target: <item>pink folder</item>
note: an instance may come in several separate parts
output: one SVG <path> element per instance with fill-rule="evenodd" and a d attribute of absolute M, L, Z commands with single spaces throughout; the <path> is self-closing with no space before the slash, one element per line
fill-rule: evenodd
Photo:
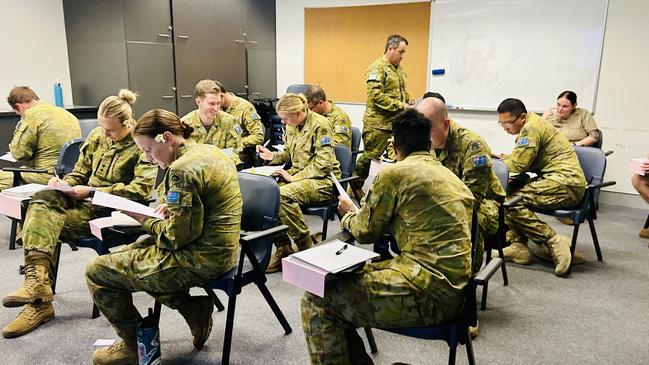
<path fill-rule="evenodd" d="M 320 297 L 324 297 L 325 283 L 325 277 L 328 273 L 326 270 L 322 269 L 296 258 L 290 256 L 282 259 L 282 273 L 284 281 L 307 291 Z"/>
<path fill-rule="evenodd" d="M 0 213 L 9 217 L 17 219 L 22 219 L 22 214 L 21 201 L 25 200 L 29 200 L 29 198 L 12 196 L 6 194 L 0 193 Z"/>
<path fill-rule="evenodd" d="M 111 216 L 107 216 L 109 217 L 98 218 L 93 220 L 88 221 L 90 227 L 91 233 L 95 236 L 101 240 L 103 240 L 101 232 L 102 229 L 106 227 L 110 227 L 113 225 Z"/>
<path fill-rule="evenodd" d="M 636 174 L 644 176 L 646 172 L 642 168 L 642 164 L 646 162 L 648 160 L 644 158 L 632 158 L 634 159 L 630 159 L 629 166 L 629 171 L 630 171 Z"/>

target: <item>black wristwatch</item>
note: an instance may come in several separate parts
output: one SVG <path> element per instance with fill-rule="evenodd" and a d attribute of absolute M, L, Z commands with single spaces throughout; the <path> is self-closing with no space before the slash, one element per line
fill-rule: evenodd
<path fill-rule="evenodd" d="M 95 191 L 96 193 L 96 188 L 94 187 L 92 187 L 89 193 L 89 197 L 92 197 L 90 198 L 94 197 Z"/>

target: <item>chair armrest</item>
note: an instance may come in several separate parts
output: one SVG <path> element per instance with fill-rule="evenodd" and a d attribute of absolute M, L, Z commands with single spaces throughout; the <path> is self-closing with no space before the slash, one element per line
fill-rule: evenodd
<path fill-rule="evenodd" d="M 263 231 L 255 232 L 241 237 L 240 240 L 243 243 L 248 243 L 252 241 L 267 237 L 268 236 L 272 236 L 284 232 L 288 231 L 288 226 L 284 225 L 280 225 L 275 227 L 267 229 Z"/>
<path fill-rule="evenodd" d="M 21 168 L 23 167 L 6 167 L 2 168 L 3 171 L 12 172 L 23 173 L 21 172 L 30 173 L 45 173 L 49 172 L 45 169 Z"/>
<path fill-rule="evenodd" d="M 142 234 L 146 233 L 142 226 L 117 225 L 110 227 L 106 227 L 107 230 L 113 233 L 121 234 L 122 235 L 131 235 L 139 233 L 143 233 Z"/>
<path fill-rule="evenodd" d="M 523 199 L 523 196 L 519 195 L 520 196 L 516 196 L 511 199 L 507 200 L 503 203 L 504 208 L 508 208 L 514 205 L 515 205 Z"/>
<path fill-rule="evenodd" d="M 499 269 L 503 262 L 502 258 L 497 257 L 493 258 L 475 275 L 474 280 L 476 284 L 484 285 L 494 274 Z"/>
<path fill-rule="evenodd" d="M 359 154 L 364 152 L 364 150 L 354 150 L 352 151 L 351 152 L 352 156 L 355 156 Z"/>
<path fill-rule="evenodd" d="M 357 176 L 352 176 L 347 178 L 341 179 L 339 181 L 340 185 L 341 184 L 356 180 L 360 177 Z"/>
<path fill-rule="evenodd" d="M 609 151 L 604 151 L 605 156 L 608 156 L 614 153 L 614 151 L 612 150 L 607 150 Z"/>
<path fill-rule="evenodd" d="M 616 184 L 616 181 L 607 181 L 609 182 L 604 182 L 597 184 L 589 184 L 586 188 L 590 190 L 594 189 L 598 189 L 604 187 L 611 186 Z"/>

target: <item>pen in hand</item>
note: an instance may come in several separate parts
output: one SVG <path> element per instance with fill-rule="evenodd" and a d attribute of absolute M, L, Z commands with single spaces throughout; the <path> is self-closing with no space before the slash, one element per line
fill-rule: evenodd
<path fill-rule="evenodd" d="M 343 251 L 347 249 L 348 244 L 344 244 L 339 250 L 335 252 L 335 255 L 339 255 L 343 253 Z"/>

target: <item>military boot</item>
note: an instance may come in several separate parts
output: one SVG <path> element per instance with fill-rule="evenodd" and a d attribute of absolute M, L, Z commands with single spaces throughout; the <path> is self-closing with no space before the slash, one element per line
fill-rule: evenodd
<path fill-rule="evenodd" d="M 26 304 L 17 317 L 10 323 L 3 328 L 3 338 L 15 338 L 31 332 L 39 326 L 50 321 L 54 318 L 54 311 L 52 303 L 48 302 L 36 304 Z"/>
<path fill-rule="evenodd" d="M 302 251 L 310 248 L 313 247 L 314 241 L 313 237 L 310 235 L 302 239 L 295 241 L 295 243 L 298 249 L 298 251 Z"/>
<path fill-rule="evenodd" d="M 554 263 L 554 261 L 547 247 L 545 246 L 540 246 L 538 249 L 534 250 L 534 255 L 539 258 L 545 261 Z M 576 249 L 572 257 L 572 265 L 583 264 L 585 261 L 584 255 L 578 251 Z"/>
<path fill-rule="evenodd" d="M 178 309 L 181 314 L 184 318 L 189 326 L 193 337 L 193 346 L 198 350 L 202 349 L 211 332 L 213 323 L 212 315 L 214 307 L 214 302 L 212 298 L 208 296 L 193 296 L 183 303 Z"/>
<path fill-rule="evenodd" d="M 471 339 L 475 339 L 478 336 L 479 332 L 479 323 L 477 320 L 475 326 L 469 326 L 469 334 L 471 338 Z"/>
<path fill-rule="evenodd" d="M 273 273 L 281 271 L 282 266 L 281 259 L 295 253 L 295 252 L 290 244 L 288 245 L 277 246 L 276 250 L 272 257 L 271 256 L 270 262 L 267 268 L 266 273 Z"/>
<path fill-rule="evenodd" d="M 92 356 L 93 365 L 139 365 L 138 352 L 137 342 L 134 340 L 126 342 L 122 340 L 119 340 L 109 347 L 105 347 L 95 350 Z"/>
<path fill-rule="evenodd" d="M 647 239 L 649 239 L 649 228 L 642 228 L 639 233 L 639 237 Z"/>
<path fill-rule="evenodd" d="M 562 277 L 567 276 L 570 268 L 571 262 L 570 243 L 570 239 L 565 236 L 556 235 L 549 240 L 545 244 L 552 256 L 553 260 L 555 264 L 555 275 Z"/>
<path fill-rule="evenodd" d="M 49 273 L 50 260 L 47 254 L 35 251 L 30 251 L 25 257 L 25 268 L 24 266 L 25 276 L 23 286 L 3 298 L 3 305 L 6 307 L 18 307 L 30 303 L 36 303 L 51 302 L 53 299 L 53 295 Z"/>
<path fill-rule="evenodd" d="M 513 242 L 510 246 L 503 248 L 504 260 L 506 261 L 515 263 L 521 265 L 527 265 L 532 263 L 532 255 L 529 249 L 526 244 L 518 242 Z M 498 250 L 492 250 L 492 257 L 499 257 Z"/>

